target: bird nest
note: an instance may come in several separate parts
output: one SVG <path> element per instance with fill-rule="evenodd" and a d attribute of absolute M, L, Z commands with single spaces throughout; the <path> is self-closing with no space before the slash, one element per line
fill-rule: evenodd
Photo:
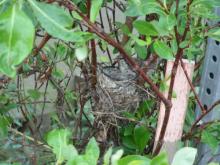
<path fill-rule="evenodd" d="M 124 122 L 128 122 L 129 119 L 123 117 L 123 114 L 129 112 L 133 114 L 138 107 L 139 103 L 143 100 L 147 98 L 146 91 L 143 91 L 143 88 L 137 85 L 137 80 L 138 74 L 133 71 L 127 66 L 121 68 L 111 67 L 102 67 L 98 69 L 96 91 L 99 99 L 96 103 L 94 113 L 96 117 L 96 127 L 99 128 L 98 137 L 97 139 L 100 141 L 106 140 L 108 135 L 109 129 L 118 125 L 118 123 Z"/>

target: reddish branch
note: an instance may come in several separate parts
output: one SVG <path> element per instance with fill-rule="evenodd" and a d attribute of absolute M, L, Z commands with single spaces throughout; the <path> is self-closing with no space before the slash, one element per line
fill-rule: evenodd
<path fill-rule="evenodd" d="M 182 138 L 182 139 L 186 139 L 190 137 L 192 137 L 193 133 L 195 128 L 197 128 L 197 126 L 201 120 L 211 112 L 214 108 L 220 104 L 220 100 L 216 101 L 210 108 L 207 109 L 209 110 L 207 110 L 199 116 L 193 124 L 189 132 L 185 134 Z"/>
<path fill-rule="evenodd" d="M 91 59 L 92 69 L 91 67 L 92 75 L 92 82 L 91 84 L 93 89 L 95 89 L 95 86 L 97 82 L 97 60 L 96 47 L 95 40 L 93 39 L 91 39 L 90 43 L 91 47 L 91 51 L 92 55 L 91 54 Z M 88 19 L 90 18 L 91 2 L 91 0 L 87 0 L 87 15 Z M 91 32 L 91 28 L 88 28 L 88 31 Z"/>
<path fill-rule="evenodd" d="M 36 56 L 39 52 L 45 45 L 50 39 L 51 37 L 47 32 L 39 44 L 35 49 L 33 52 L 33 56 Z"/>
<path fill-rule="evenodd" d="M 92 32 L 101 38 L 114 47 L 117 48 L 121 55 L 126 61 L 126 62 L 132 66 L 133 70 L 134 70 L 149 84 L 152 89 L 156 94 L 162 101 L 168 109 L 170 109 L 172 105 L 170 101 L 166 99 L 166 97 L 160 92 L 158 88 L 153 82 L 145 73 L 141 68 L 129 55 L 120 44 L 106 34 L 103 30 L 99 28 L 86 17 L 74 4 L 69 1 L 70 2 L 64 2 L 63 5 L 73 12 L 73 10 L 75 11 L 81 16 L 83 20 L 82 20 L 85 25 L 86 26 L 90 28 Z"/>
<path fill-rule="evenodd" d="M 181 38 L 180 35 L 178 32 L 177 25 L 174 27 L 178 48 L 177 54 L 176 54 L 174 63 L 171 74 L 171 79 L 168 94 L 168 100 L 171 101 L 173 92 L 174 83 L 179 62 L 182 58 L 184 50 L 185 49 L 183 49 L 179 47 L 179 43 L 180 43 L 186 39 L 187 34 L 190 29 L 190 20 L 191 22 L 190 13 L 190 7 L 192 0 L 188 0 L 187 3 L 186 11 L 187 13 L 187 22 L 186 27 L 182 36 Z M 171 108 L 166 108 L 164 118 L 162 125 L 161 130 L 159 137 L 159 139 L 154 151 L 154 155 L 157 155 L 160 151 L 163 144 L 163 141 L 167 127 L 170 115 Z M 178 14 L 179 4 L 179 0 L 176 0 L 176 18 L 178 21 Z"/>
<path fill-rule="evenodd" d="M 193 93 L 198 104 L 203 114 L 205 111 L 206 111 L 202 105 L 202 104 L 198 96 L 192 83 L 186 70 L 183 60 L 181 58 L 181 66 L 183 70 L 189 84 Z"/>
<path fill-rule="evenodd" d="M 76 11 L 82 18 L 82 23 L 89 28 L 92 32 L 111 45 L 116 48 L 117 48 L 121 55 L 126 61 L 127 63 L 131 65 L 134 70 L 149 84 L 151 88 L 161 100 L 165 105 L 166 110 L 164 119 L 159 137 L 158 143 L 154 152 L 155 155 L 158 154 L 163 144 L 163 141 L 167 126 L 167 124 L 169 120 L 170 112 L 172 105 L 171 101 L 172 97 L 174 83 L 176 75 L 178 65 L 181 60 L 183 55 L 184 49 L 183 49 L 179 47 L 179 43 L 180 43 L 186 39 L 187 34 L 190 29 L 190 21 L 191 21 L 189 9 L 192 1 L 188 0 L 187 5 L 187 22 L 186 27 L 182 36 L 178 33 L 177 26 L 175 26 L 175 31 L 178 47 L 178 49 L 172 70 L 171 76 L 171 80 L 167 98 L 160 92 L 158 88 L 152 81 L 145 73 L 141 68 L 129 55 L 120 44 L 110 37 L 101 29 L 100 29 L 85 16 L 84 15 L 73 3 L 65 1 L 63 4 L 66 7 L 71 11 Z M 192 127 L 193 129 L 197 123 L 211 110 L 208 110 L 199 117 Z M 178 20 L 178 12 L 179 0 L 176 0 L 176 17 Z M 192 87 L 192 83 L 190 83 L 191 85 L 191 89 Z M 198 97 L 197 100 L 198 102 Z"/>
<path fill-rule="evenodd" d="M 164 94 L 160 92 L 158 88 L 153 82 L 145 73 L 141 68 L 129 55 L 120 44 L 110 37 L 89 20 L 88 17 L 84 16 L 84 15 L 73 3 L 69 2 L 70 3 L 66 2 L 68 3 L 63 3 L 69 10 L 73 11 L 73 10 L 77 12 L 82 18 L 82 20 L 85 25 L 86 26 L 92 30 L 90 31 L 94 33 L 98 36 L 114 47 L 117 48 L 121 55 L 126 61 L 128 64 L 132 66 L 133 70 L 134 70 L 149 84 L 151 88 L 162 101 L 164 104 L 167 112 L 168 111 L 169 112 L 172 106 L 171 100 L 167 99 L 164 95 Z M 162 148 L 163 139 L 164 137 L 167 124 L 163 124 L 163 128 L 165 127 L 164 131 L 162 128 L 161 136 L 160 136 L 158 144 L 156 148 L 157 150 L 156 154 L 159 153 L 161 146 Z M 181 55 L 179 55 L 181 58 L 182 54 L 182 48 L 180 52 Z M 165 121 L 169 119 L 169 113 L 168 113 L 168 117 Z M 165 115 L 166 116 L 167 118 L 167 115 Z"/>
<path fill-rule="evenodd" d="M 127 15 L 126 19 L 125 24 L 129 30 L 131 33 L 133 29 L 133 22 L 138 18 L 136 17 L 128 17 Z M 122 45 L 127 45 L 125 44 L 129 41 L 130 37 L 128 35 L 124 34 L 122 38 L 122 43 L 121 41 Z"/>

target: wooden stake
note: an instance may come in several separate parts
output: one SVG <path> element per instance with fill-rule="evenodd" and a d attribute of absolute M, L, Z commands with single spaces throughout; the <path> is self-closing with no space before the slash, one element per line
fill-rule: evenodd
<path fill-rule="evenodd" d="M 186 112 L 187 108 L 188 98 L 190 87 L 180 63 L 177 70 L 177 75 L 175 79 L 174 86 L 174 91 L 173 95 L 172 102 L 173 105 L 170 113 L 170 117 L 168 123 L 164 139 L 164 144 L 161 150 L 165 150 L 168 155 L 170 163 L 171 162 L 176 151 L 177 147 L 177 142 L 181 139 L 185 117 Z M 157 126 L 155 141 L 154 148 L 155 149 L 157 142 L 158 144 L 159 134 L 160 134 L 163 121 L 165 112 L 165 107 L 163 103 L 161 103 L 160 108 L 159 116 Z M 184 64 L 185 64 L 185 68 L 190 78 L 191 80 L 192 78 L 194 67 L 194 62 L 191 62 L 187 60 L 183 60 Z M 166 83 L 168 87 L 170 83 L 170 77 L 174 61 L 168 61 L 167 64 L 165 77 L 168 81 Z M 168 95 L 168 91 L 163 92 L 166 96 Z"/>

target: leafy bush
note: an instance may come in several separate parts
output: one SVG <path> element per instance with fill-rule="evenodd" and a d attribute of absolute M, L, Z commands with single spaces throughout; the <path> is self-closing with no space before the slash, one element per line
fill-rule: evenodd
<path fill-rule="evenodd" d="M 192 148 L 197 146 L 200 142 L 208 144 L 212 148 L 214 156 L 220 142 L 219 137 L 219 121 L 214 121 L 202 123 L 203 118 L 217 106 L 219 102 L 214 103 L 212 107 L 201 107 L 202 114 L 195 122 L 195 105 L 200 102 L 197 97 L 196 89 L 199 88 L 198 83 L 201 77 L 201 70 L 207 38 L 211 38 L 219 45 L 220 39 L 219 16 L 214 12 L 214 8 L 220 6 L 220 0 L 119 0 L 0 0 L 0 70 L 1 74 L 0 81 L 0 161 L 4 164 L 43 164 L 94 165 L 98 164 L 109 165 L 168 165 L 168 160 L 166 153 L 160 152 L 164 141 L 165 131 L 161 131 L 160 138 L 157 146 L 154 145 L 159 106 L 159 101 L 166 106 L 165 118 L 162 124 L 162 130 L 166 130 L 172 103 L 172 98 L 176 96 L 173 86 L 177 68 L 183 59 L 194 60 L 196 64 L 191 89 L 187 114 L 180 146 L 173 160 L 172 165 L 192 165 L 195 158 L 196 149 Z M 167 60 L 173 60 L 174 64 L 171 76 L 167 79 L 164 75 Z M 166 86 L 168 79 L 171 85 Z M 164 96 L 164 92 L 168 92 L 168 96 Z"/>

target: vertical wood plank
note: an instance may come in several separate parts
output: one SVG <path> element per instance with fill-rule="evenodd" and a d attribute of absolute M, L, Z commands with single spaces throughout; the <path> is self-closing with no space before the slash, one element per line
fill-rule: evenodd
<path fill-rule="evenodd" d="M 185 117 L 187 107 L 189 91 L 190 91 L 190 87 L 187 80 L 183 70 L 181 66 L 181 64 L 179 64 L 174 84 L 174 96 L 176 96 L 172 98 L 172 103 L 173 105 L 170 113 L 170 117 L 168 123 L 167 128 L 164 139 L 164 144 L 161 150 L 165 150 L 168 155 L 170 163 L 171 162 L 176 151 L 177 147 L 177 142 L 181 139 L 183 128 Z M 161 129 L 165 113 L 165 107 L 163 103 L 161 103 L 160 108 L 157 126 L 155 141 L 154 147 L 156 147 Z M 187 60 L 183 60 L 186 70 L 190 78 L 192 79 L 193 72 L 194 68 L 194 62 L 191 62 Z M 174 61 L 168 61 L 167 64 L 165 77 L 167 81 L 166 83 L 168 87 L 170 83 L 170 77 Z M 164 93 L 167 97 L 168 94 L 167 89 Z"/>

